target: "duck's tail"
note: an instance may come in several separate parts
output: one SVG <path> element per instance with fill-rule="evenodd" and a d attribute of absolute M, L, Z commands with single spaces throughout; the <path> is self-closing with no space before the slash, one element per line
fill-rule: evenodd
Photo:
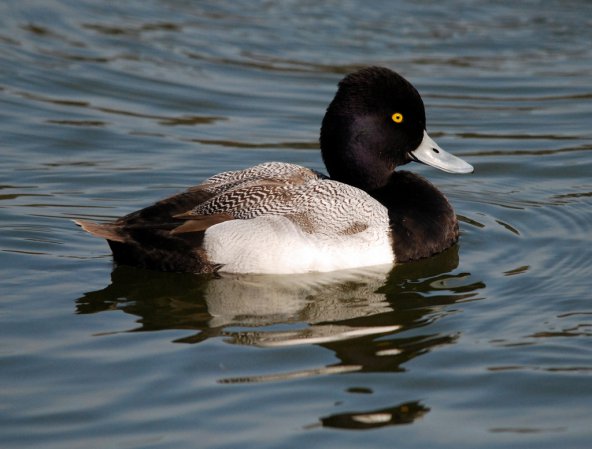
<path fill-rule="evenodd" d="M 210 263 L 205 253 L 201 248 L 205 231 L 193 232 L 183 232 L 173 235 L 170 228 L 174 225 L 136 225 L 126 226 L 120 223 L 96 223 L 84 220 L 74 220 L 74 222 L 84 230 L 94 236 L 106 239 L 112 251 L 115 263 L 164 271 L 203 273 L 214 273 L 222 266 Z"/>
<path fill-rule="evenodd" d="M 73 220 L 75 224 L 81 227 L 85 231 L 89 233 L 94 236 L 103 238 L 109 241 L 118 242 L 122 243 L 126 241 L 125 237 L 120 226 L 110 223 L 106 223 L 102 224 L 89 221 L 81 220 Z"/>

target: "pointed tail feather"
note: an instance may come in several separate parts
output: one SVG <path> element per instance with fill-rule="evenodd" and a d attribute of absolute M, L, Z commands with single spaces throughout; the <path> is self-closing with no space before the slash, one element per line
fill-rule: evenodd
<path fill-rule="evenodd" d="M 89 233 L 94 236 L 100 237 L 112 241 L 121 242 L 125 242 L 125 237 L 122 235 L 120 227 L 114 224 L 107 223 L 101 224 L 83 220 L 73 220 L 75 224 L 79 226 L 85 231 Z"/>

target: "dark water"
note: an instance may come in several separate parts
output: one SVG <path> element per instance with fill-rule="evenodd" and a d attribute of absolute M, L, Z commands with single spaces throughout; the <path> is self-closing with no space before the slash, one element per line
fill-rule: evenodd
<path fill-rule="evenodd" d="M 11 0 L 0 3 L 0 445 L 4 448 L 387 448 L 588 448 L 592 437 L 592 244 L 592 3 L 585 1 L 315 2 L 138 0 L 124 2 Z M 113 267 L 106 243 L 80 232 L 70 218 L 113 218 L 199 182 L 211 174 L 268 160 L 290 161 L 323 170 L 317 144 L 320 120 L 342 74 L 367 63 L 385 65 L 401 72 L 418 87 L 427 106 L 429 131 L 442 147 L 463 157 L 477 168 L 472 176 L 453 176 L 420 166 L 409 167 L 435 182 L 449 197 L 461 219 L 461 245 L 429 260 L 389 269 L 302 276 L 229 276 L 213 279 Z"/>

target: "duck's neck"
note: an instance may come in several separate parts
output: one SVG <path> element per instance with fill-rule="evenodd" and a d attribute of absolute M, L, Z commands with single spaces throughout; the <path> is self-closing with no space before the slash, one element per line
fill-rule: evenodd
<path fill-rule="evenodd" d="M 367 192 L 385 206 L 388 211 L 391 230 L 393 237 L 393 244 L 396 260 L 400 262 L 428 257 L 440 252 L 454 244 L 458 238 L 458 225 L 455 213 L 445 196 L 432 184 L 420 176 L 406 171 L 396 171 L 389 178 L 387 184 L 379 188 Z"/>
<path fill-rule="evenodd" d="M 351 153 L 346 160 L 342 160 L 340 164 L 337 168 L 333 169 L 327 168 L 332 179 L 351 185 L 367 192 L 374 191 L 383 187 L 387 184 L 389 178 L 393 172 L 393 167 L 385 166 L 384 162 L 378 160 L 371 154 L 361 152 L 357 153 Z"/>

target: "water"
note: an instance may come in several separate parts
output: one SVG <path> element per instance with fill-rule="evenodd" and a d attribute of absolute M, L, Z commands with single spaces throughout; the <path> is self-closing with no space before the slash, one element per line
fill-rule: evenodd
<path fill-rule="evenodd" d="M 371 447 L 588 448 L 592 389 L 592 307 L 591 298 L 592 146 L 592 5 L 585 1 L 316 2 L 66 1 L 20 0 L 0 4 L 0 386 L 0 445 L 4 448 L 180 448 L 347 448 Z M 270 160 L 293 162 L 323 170 L 317 144 L 320 121 L 342 75 L 367 63 L 385 65 L 401 72 L 418 87 L 427 106 L 429 132 L 444 148 L 468 160 L 477 169 L 472 176 L 454 176 L 416 165 L 408 167 L 428 177 L 448 195 L 460 218 L 462 235 L 458 246 L 432 259 L 389 269 L 300 276 L 227 276 L 215 279 L 113 267 L 107 245 L 75 228 L 70 218 L 106 219 L 118 216 L 197 183 L 214 173 Z"/>

